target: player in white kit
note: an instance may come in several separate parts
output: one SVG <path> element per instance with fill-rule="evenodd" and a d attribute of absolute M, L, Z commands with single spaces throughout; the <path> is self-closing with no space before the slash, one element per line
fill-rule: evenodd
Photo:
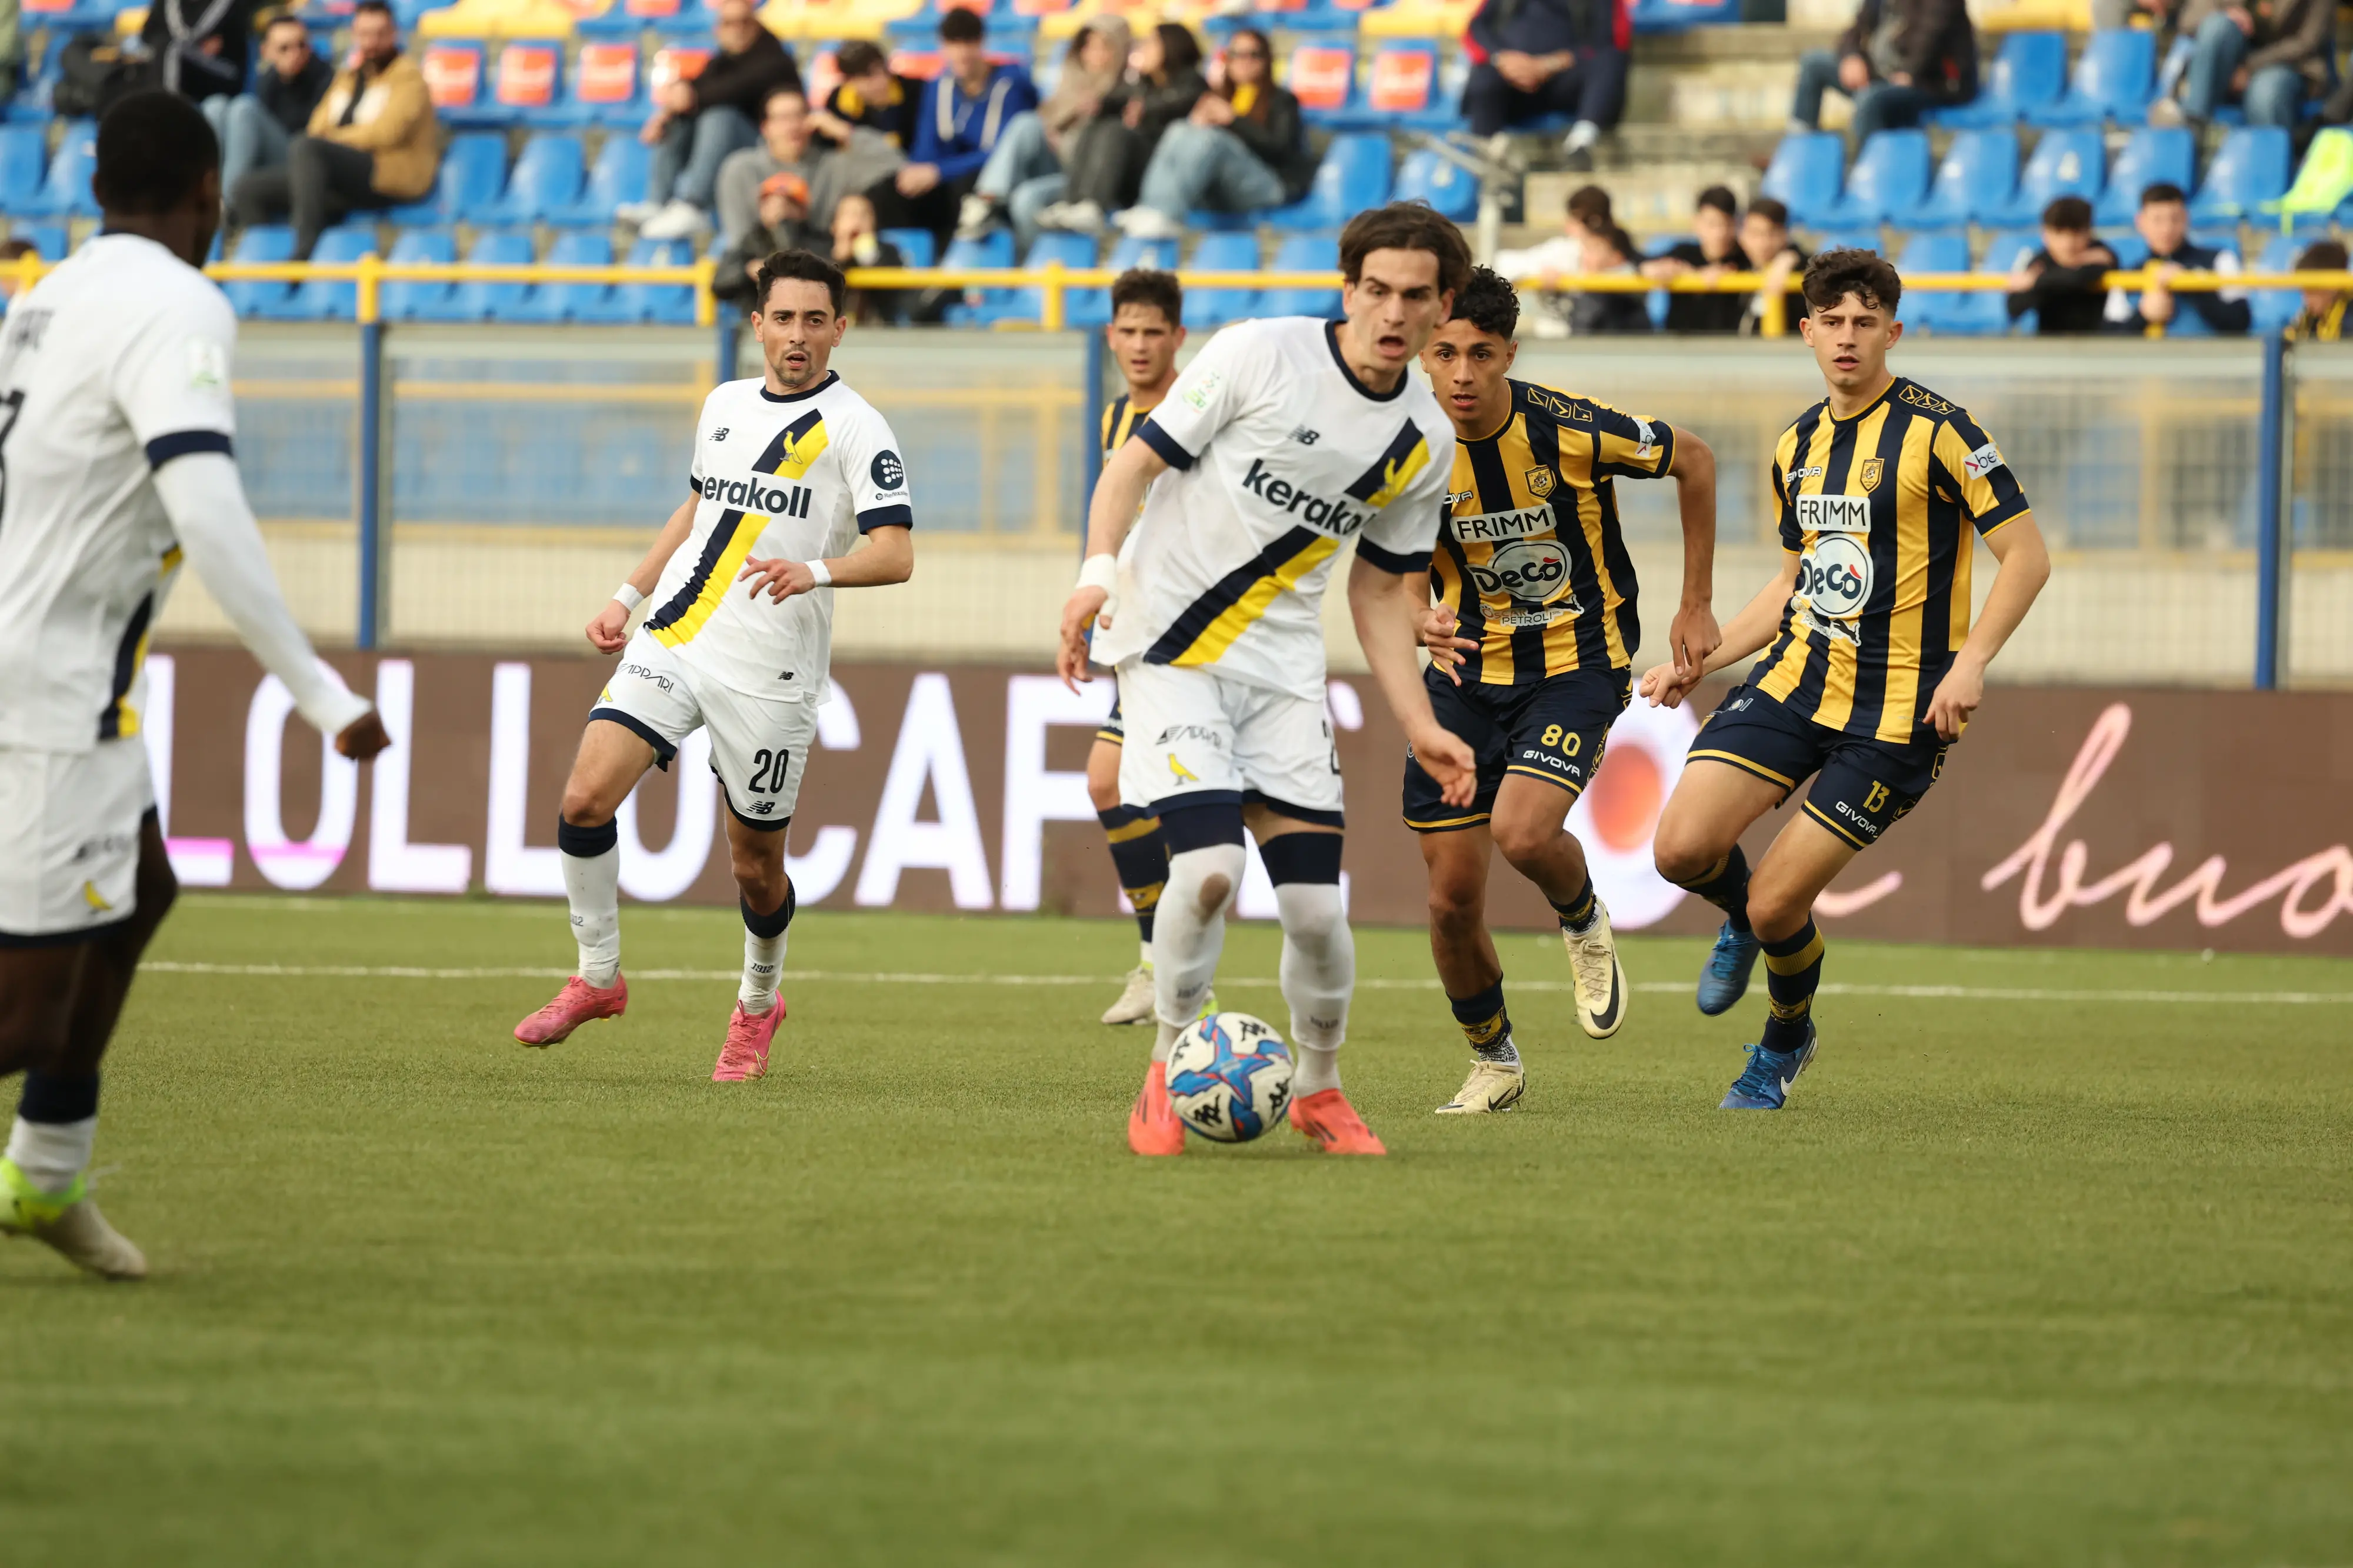
<path fill-rule="evenodd" d="M 784 1006 L 776 989 L 796 900 L 784 866 L 786 835 L 828 683 L 833 588 L 902 584 L 913 574 L 912 511 L 903 463 L 886 421 L 828 367 L 843 332 L 844 275 L 829 260 L 798 249 L 770 256 L 755 279 L 754 334 L 763 351 L 765 375 L 722 384 L 705 401 L 696 437 L 688 499 L 670 517 L 639 566 L 586 629 L 595 647 L 623 658 L 592 712 L 565 794 L 557 832 L 580 967 L 550 1004 L 515 1027 L 526 1046 L 553 1046 L 584 1023 L 624 1012 L 628 989 L 619 971 L 617 808 L 649 767 L 668 767 L 686 736 L 702 728 L 727 807 L 725 824 L 746 932 L 742 985 L 712 1079 L 731 1082 L 763 1076 Z M 653 606 L 634 636 L 626 626 L 641 601 Z"/>
<path fill-rule="evenodd" d="M 1084 680 L 1089 656 L 1116 668 L 1125 724 L 1122 797 L 1153 803 L 1171 857 L 1153 937 L 1156 1046 L 1128 1127 L 1137 1154 L 1177 1154 L 1185 1136 L 1166 1095 L 1165 1062 L 1213 983 L 1227 910 L 1243 876 L 1245 827 L 1257 841 L 1278 899 L 1284 942 L 1280 976 L 1297 1055 L 1292 1123 L 1331 1153 L 1386 1152 L 1341 1090 L 1336 1063 L 1354 984 L 1354 952 L 1339 895 L 1343 791 L 1327 710 L 1321 602 L 1337 551 L 1355 542 L 1348 595 L 1366 658 L 1417 755 L 1450 799 L 1470 802 L 1475 763 L 1470 749 L 1434 720 L 1417 656 L 1429 600 L 1429 567 L 1446 499 L 1453 429 L 1413 365 L 1471 267 L 1460 231 L 1422 204 L 1400 203 L 1358 215 L 1341 237 L 1344 322 L 1290 317 L 1238 323 L 1213 338 L 1103 474 L 1091 505 L 1087 563 L 1062 615 L 1059 667 L 1066 681 Z M 1124 566 L 1118 555 L 1132 521 L 1140 531 Z"/>
<path fill-rule="evenodd" d="M 142 728 L 147 640 L 184 560 L 193 565 L 247 645 L 343 756 L 366 761 L 388 742 L 374 710 L 318 661 L 280 596 L 233 459 L 235 316 L 220 290 L 196 269 L 218 226 L 218 145 L 204 116 L 179 96 L 151 91 L 121 100 L 100 125 L 94 186 L 105 228 L 10 306 L 0 344 L 0 1073 L 25 1072 L 22 1101 L 0 1167 L 0 1232 L 42 1239 L 84 1268 L 115 1279 L 143 1276 L 144 1256 L 110 1226 L 88 1195 L 101 1060 L 140 957 L 177 892 L 157 818 Z"/>

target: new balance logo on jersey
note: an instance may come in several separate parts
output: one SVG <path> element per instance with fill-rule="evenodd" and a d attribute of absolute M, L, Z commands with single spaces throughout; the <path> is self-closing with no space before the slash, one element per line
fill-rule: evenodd
<path fill-rule="evenodd" d="M 702 497 L 742 510 L 776 517 L 807 517 L 812 491 L 802 486 L 767 487 L 756 477 L 747 480 L 728 481 L 713 475 L 703 479 Z"/>
<path fill-rule="evenodd" d="M 1290 434 L 1289 439 L 1304 446 L 1313 446 L 1320 437 L 1319 432 L 1303 426 L 1293 429 Z"/>
<path fill-rule="evenodd" d="M 712 438 L 713 444 L 723 443 L 730 433 L 730 427 L 721 426 L 714 433 Z"/>

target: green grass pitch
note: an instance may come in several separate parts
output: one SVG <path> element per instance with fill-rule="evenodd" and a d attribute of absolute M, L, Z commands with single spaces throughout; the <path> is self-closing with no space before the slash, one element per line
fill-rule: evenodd
<path fill-rule="evenodd" d="M 1821 1057 L 1780 1116 L 1716 1111 L 1762 1003 L 1706 1021 L 1687 998 L 1702 943 L 1630 938 L 1630 1021 L 1613 1041 L 1586 1041 L 1561 991 L 1522 985 L 1512 1004 L 1533 1084 L 1522 1110 L 1477 1121 L 1433 1118 L 1467 1064 L 1415 931 L 1366 931 L 1346 1076 L 1389 1160 L 1333 1161 L 1290 1135 L 1146 1163 L 1125 1152 L 1122 1127 L 1148 1039 L 1092 1022 L 1133 954 L 1133 930 L 1109 922 L 812 913 L 793 934 L 790 1014 L 766 1081 L 709 1083 L 733 984 L 652 972 L 733 970 L 741 931 L 729 911 L 625 910 L 632 1011 L 543 1054 L 507 1033 L 553 986 L 524 974 L 222 973 L 222 965 L 484 970 L 569 964 L 562 912 L 543 906 L 188 898 L 164 931 L 115 1044 L 98 1151 L 107 1209 L 157 1268 L 143 1287 L 100 1286 L 29 1243 L 0 1248 L 9 1346 L 0 1382 L 0 1549 L 11 1563 L 1627 1563 L 2326 1564 L 2353 1563 L 2353 1003 L 2145 999 L 2149 992 L 2353 994 L 2353 964 L 2320 960 L 1902 948 L 1831 938 Z M 1222 999 L 1282 1024 L 1270 930 L 1233 934 Z M 1561 982 L 1558 947 L 1522 935 L 1505 943 L 1514 981 Z M 875 972 L 1104 976 L 1090 984 L 857 980 Z"/>

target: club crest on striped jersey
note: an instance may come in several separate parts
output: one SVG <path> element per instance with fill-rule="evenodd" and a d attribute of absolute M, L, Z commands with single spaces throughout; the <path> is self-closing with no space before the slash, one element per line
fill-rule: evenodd
<path fill-rule="evenodd" d="M 1384 453 L 1367 471 L 1347 488 L 1346 494 L 1378 510 L 1392 503 L 1430 459 L 1428 444 L 1419 426 L 1411 420 L 1405 423 Z"/>
<path fill-rule="evenodd" d="M 1862 460 L 1857 469 L 1856 481 L 1863 492 L 1867 493 L 1874 489 L 1883 472 L 1883 461 L 1881 458 L 1874 456 Z"/>
<path fill-rule="evenodd" d="M 1550 468 L 1539 465 L 1527 469 L 1523 477 L 1531 495 L 1535 499 L 1541 500 L 1548 497 L 1554 489 L 1556 478 Z"/>

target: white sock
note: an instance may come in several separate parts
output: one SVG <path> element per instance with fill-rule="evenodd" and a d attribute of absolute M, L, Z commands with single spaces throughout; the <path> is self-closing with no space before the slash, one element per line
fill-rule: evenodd
<path fill-rule="evenodd" d="M 1152 955 L 1156 1017 L 1161 1025 L 1154 1058 L 1165 1062 L 1168 1047 L 1198 1014 L 1212 982 L 1222 947 L 1226 913 L 1241 881 L 1246 859 L 1242 845 L 1222 843 L 1171 856 L 1168 877 L 1155 911 Z M 1203 909 L 1205 895 L 1213 892 L 1208 911 Z"/>
<path fill-rule="evenodd" d="M 1355 976 L 1353 937 L 1343 912 L 1340 889 L 1336 883 L 1291 881 L 1275 887 L 1284 939 L 1279 974 L 1282 994 L 1290 1008 L 1291 1038 L 1297 1054 L 1293 1092 L 1303 1095 L 1340 1087 L 1336 1055 L 1344 1038 Z"/>
<path fill-rule="evenodd" d="M 1139 942 L 1139 962 L 1141 966 L 1147 970 L 1153 968 L 1153 954 L 1152 944 L 1147 942 Z"/>
<path fill-rule="evenodd" d="M 90 1164 L 98 1119 L 95 1115 L 71 1123 L 28 1122 L 20 1116 L 15 1121 L 5 1154 L 37 1189 L 52 1195 L 64 1194 Z"/>
<path fill-rule="evenodd" d="M 747 929 L 745 932 L 744 970 L 739 990 L 739 1001 L 747 1014 L 764 1014 L 776 1005 L 777 986 L 787 945 L 788 929 L 771 938 L 763 938 Z"/>
<path fill-rule="evenodd" d="M 619 968 L 618 887 L 618 855 L 617 847 L 591 858 L 565 853 L 561 858 L 571 921 L 578 949 L 578 972 L 584 982 L 601 990 L 613 986 Z"/>
<path fill-rule="evenodd" d="M 1567 134 L 1564 145 L 1567 150 L 1573 151 L 1588 148 L 1598 141 L 1599 127 L 1590 121 L 1580 120 L 1576 121 Z"/>

